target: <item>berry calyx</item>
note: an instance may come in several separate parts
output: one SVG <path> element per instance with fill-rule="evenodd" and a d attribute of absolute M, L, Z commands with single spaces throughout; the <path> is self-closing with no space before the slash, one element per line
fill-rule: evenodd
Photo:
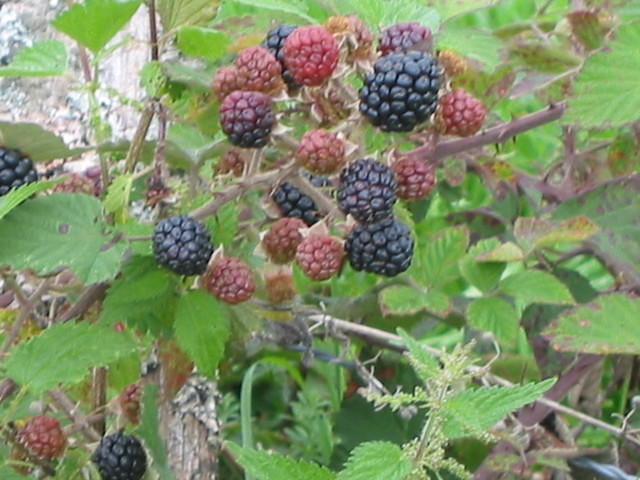
<path fill-rule="evenodd" d="M 423 25 L 418 22 L 400 22 L 389 27 L 382 32 L 378 49 L 383 57 L 384 56 L 392 53 L 405 52 L 412 50 L 424 50 L 425 48 L 418 48 L 423 45 L 427 49 L 431 46 L 432 36 L 431 31 Z"/>
<path fill-rule="evenodd" d="M 267 144 L 272 129 L 275 122 L 275 117 L 272 111 L 270 97 L 260 92 L 239 90 L 231 93 L 223 101 L 220 108 L 220 125 L 232 144 L 244 148 L 259 148 Z"/>
<path fill-rule="evenodd" d="M 60 456 L 65 450 L 67 443 L 67 439 L 57 419 L 46 415 L 41 415 L 30 418 L 22 429 L 18 432 L 18 440 L 30 454 L 38 458 L 45 459 L 52 459 Z"/>
<path fill-rule="evenodd" d="M 292 75 L 287 69 L 284 60 L 283 46 L 286 39 L 297 27 L 296 25 L 289 25 L 283 24 L 275 27 L 270 30 L 261 45 L 270 51 L 280 64 L 282 71 L 281 75 L 286 84 L 292 89 L 296 88 L 300 86 L 293 79 Z"/>
<path fill-rule="evenodd" d="M 139 384 L 134 383 L 125 387 L 118 398 L 118 403 L 123 414 L 127 419 L 127 420 L 133 424 L 137 424 L 139 422 L 141 393 Z"/>
<path fill-rule="evenodd" d="M 472 135 L 478 132 L 483 125 L 486 114 L 486 110 L 480 101 L 465 91 L 464 89 L 459 88 L 444 95 L 440 100 L 440 105 L 436 123 L 441 133 L 464 137 Z"/>
<path fill-rule="evenodd" d="M 298 265 L 306 276 L 313 280 L 320 281 L 328 279 L 337 273 L 340 269 L 344 256 L 344 248 L 341 240 L 332 236 L 321 234 L 309 234 L 299 245 L 297 249 L 295 258 Z"/>
<path fill-rule="evenodd" d="M 297 247 L 303 239 L 302 233 L 299 231 L 307 226 L 302 220 L 298 218 L 285 217 L 277 220 L 269 229 L 262 239 L 262 245 L 267 255 L 271 261 L 277 264 L 283 264 L 292 261 L 295 257 Z"/>
<path fill-rule="evenodd" d="M 222 175 L 230 173 L 235 177 L 240 177 L 243 173 L 245 164 L 245 160 L 242 155 L 238 150 L 230 150 L 223 155 L 215 166 L 215 173 Z"/>
<path fill-rule="evenodd" d="M 314 129 L 306 132 L 301 139 L 297 149 L 295 155 L 301 165 L 311 172 L 322 175 L 326 175 L 334 173 L 341 169 L 345 162 L 345 146 L 344 141 L 339 138 L 333 133 L 326 130 L 318 129 Z"/>
<path fill-rule="evenodd" d="M 142 445 L 138 439 L 131 435 L 127 435 L 121 432 L 115 434 L 106 436 L 102 438 L 97 448 L 91 456 L 91 460 L 96 466 L 103 480 L 140 480 L 143 476 L 147 467 L 147 455 Z"/>
<path fill-rule="evenodd" d="M 329 32 L 335 35 L 347 35 L 347 46 L 348 52 L 346 62 L 353 62 L 359 60 L 366 60 L 372 55 L 373 35 L 366 25 L 356 15 L 348 15 L 346 16 L 333 16 L 325 21 L 324 26 Z"/>
<path fill-rule="evenodd" d="M 195 275 L 204 273 L 213 250 L 210 234 L 204 225 L 196 220 L 186 215 L 175 215 L 156 223 L 153 236 L 153 250 L 156 261 L 161 265 L 180 275 Z"/>
<path fill-rule="evenodd" d="M 84 175 L 76 173 L 71 173 L 61 182 L 55 185 L 52 190 L 55 193 L 81 193 L 92 196 L 97 195 L 95 182 L 91 179 Z"/>
<path fill-rule="evenodd" d="M 285 64 L 293 79 L 298 84 L 310 86 L 318 86 L 331 76 L 337 65 L 339 54 L 339 47 L 333 36 L 323 27 L 311 25 L 297 28 L 287 37 L 283 45 L 283 55 Z"/>
<path fill-rule="evenodd" d="M 218 101 L 223 101 L 226 96 L 235 91 L 242 89 L 241 78 L 237 69 L 234 67 L 225 66 L 218 69 L 211 83 L 211 88 Z"/>
<path fill-rule="evenodd" d="M 439 51 L 437 56 L 439 64 L 449 79 L 453 78 L 462 74 L 467 70 L 467 64 L 466 60 L 454 51 L 447 49 Z"/>
<path fill-rule="evenodd" d="M 270 95 L 274 95 L 284 90 L 285 85 L 281 77 L 282 69 L 281 65 L 272 53 L 267 49 L 260 46 L 255 46 L 242 50 L 236 58 L 234 63 L 239 77 L 239 81 L 244 90 L 258 91 Z"/>
<path fill-rule="evenodd" d="M 388 218 L 379 222 L 368 225 L 360 225 L 355 227 L 345 240 L 345 250 L 351 266 L 354 270 L 367 272 L 391 277 L 403 272 L 408 269 L 411 263 L 413 252 L 413 241 L 409 228 L 404 224 L 392 218 Z"/>
<path fill-rule="evenodd" d="M 340 209 L 346 214 L 351 214 L 359 223 L 370 223 L 378 221 L 391 215 L 393 206 L 396 200 L 396 184 L 393 173 L 388 166 L 372 159 L 360 159 L 344 168 L 340 174 L 340 184 L 338 188 L 337 197 Z"/>
<path fill-rule="evenodd" d="M 296 297 L 297 293 L 294 283 L 291 270 L 279 269 L 276 271 L 264 273 L 264 280 L 267 299 L 272 304 L 277 305 L 291 301 Z"/>
<path fill-rule="evenodd" d="M 30 158 L 16 150 L 0 146 L 0 196 L 6 195 L 11 190 L 25 184 L 34 182 L 38 180 L 38 175 Z"/>
<path fill-rule="evenodd" d="M 373 72 L 365 76 L 364 85 L 359 91 L 360 104 L 359 108 L 361 113 L 366 116 L 371 123 L 384 131 L 404 132 L 413 130 L 418 124 L 427 120 L 436 110 L 439 90 L 441 85 L 441 72 L 434 57 L 426 53 L 413 52 L 392 54 L 381 58 L 375 62 Z"/>
<path fill-rule="evenodd" d="M 234 257 L 220 257 L 215 260 L 202 278 L 204 287 L 210 293 L 218 299 L 227 303 L 236 304 L 246 301 L 252 296 L 256 289 L 253 273 L 245 263 L 239 259 Z"/>
<path fill-rule="evenodd" d="M 396 192 L 398 197 L 404 200 L 417 200 L 423 198 L 432 190 L 435 183 L 435 177 L 433 167 L 418 159 L 407 157 L 398 160 L 392 164 L 391 168 L 395 175 L 397 186 Z"/>

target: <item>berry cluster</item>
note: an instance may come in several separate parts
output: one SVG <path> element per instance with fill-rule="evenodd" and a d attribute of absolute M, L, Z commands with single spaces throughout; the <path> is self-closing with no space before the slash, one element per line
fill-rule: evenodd
<path fill-rule="evenodd" d="M 276 184 L 269 194 L 269 204 L 277 210 L 279 219 L 268 219 L 258 249 L 268 263 L 258 276 L 250 269 L 251 262 L 213 250 L 207 229 L 191 218 L 180 214 L 157 223 L 154 236 L 154 253 L 160 264 L 182 275 L 202 275 L 200 285 L 219 300 L 233 304 L 244 302 L 257 292 L 276 305 L 295 298 L 292 263 L 312 280 L 323 281 L 339 273 L 346 259 L 353 269 L 392 277 L 408 270 L 412 260 L 414 242 L 409 228 L 393 216 L 396 200 L 418 201 L 433 191 L 436 176 L 433 164 L 418 157 L 390 152 L 388 163 L 366 157 L 366 145 L 358 145 L 364 136 L 352 133 L 360 128 L 376 128 L 384 132 L 407 132 L 428 129 L 430 135 L 472 135 L 481 128 L 486 114 L 482 103 L 460 88 L 451 90 L 449 85 L 468 68 L 465 61 L 452 50 L 433 51 L 431 30 L 417 22 L 398 23 L 382 30 L 376 48 L 373 33 L 354 15 L 330 17 L 322 26 L 275 25 L 259 45 L 249 47 L 237 53 L 232 65 L 219 67 L 212 81 L 212 91 L 219 104 L 219 124 L 233 147 L 216 161 L 213 174 L 224 183 L 243 176 L 235 188 L 251 184 L 255 174 L 271 171 Z M 288 180 L 286 175 L 297 167 L 308 182 Z M 356 91 L 351 85 L 356 76 L 361 76 L 361 87 Z M 310 120 L 315 126 L 299 129 Z M 252 148 L 251 159 L 242 152 Z"/>

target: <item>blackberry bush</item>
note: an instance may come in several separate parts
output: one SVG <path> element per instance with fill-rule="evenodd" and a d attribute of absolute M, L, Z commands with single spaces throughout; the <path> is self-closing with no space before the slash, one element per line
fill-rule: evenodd
<path fill-rule="evenodd" d="M 587 477 L 605 471 L 622 479 L 639 471 L 636 405 L 640 276 L 639 171 L 640 144 L 637 46 L 640 30 L 629 2 L 537 2 L 537 8 L 513 8 L 523 2 L 282 0 L 269 2 L 195 0 L 50 2 L 1 0 L 0 38 L 11 38 L 8 51 L 0 41 L 0 349 L 0 478 L 73 478 L 84 475 L 109 480 L 184 478 L 291 478 L 383 478 L 395 480 Z M 371 433 L 369 426 L 394 424 L 393 444 Z M 567 393 L 586 383 L 589 402 L 567 402 Z M 51 19 L 32 40 L 26 16 Z M 581 458 L 584 443 L 598 449 L 598 458 Z M 301 22 L 301 26 L 271 23 L 269 19 Z"/>

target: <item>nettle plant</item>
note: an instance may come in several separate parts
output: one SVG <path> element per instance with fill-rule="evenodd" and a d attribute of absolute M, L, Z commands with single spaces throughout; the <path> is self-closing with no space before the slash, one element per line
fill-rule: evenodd
<path fill-rule="evenodd" d="M 72 40 L 84 75 L 74 87 L 87 94 L 94 145 L 69 149 L 58 137 L 34 124 L 0 122 L 0 273 L 2 279 L 0 397 L 2 478 L 47 477 L 117 480 L 159 479 L 378 480 L 465 478 L 566 478 L 570 469 L 594 467 L 587 454 L 621 472 L 638 470 L 640 438 L 636 416 L 640 344 L 640 225 L 638 141 L 640 27 L 634 2 L 495 1 L 233 0 L 87 0 L 70 5 L 51 22 Z M 140 72 L 126 72 L 145 87 L 146 99 L 128 99 L 100 80 L 101 65 L 131 40 L 112 41 L 137 11 L 149 15 L 149 61 Z M 35 77 L 69 74 L 68 51 L 60 40 L 46 40 L 19 51 L 0 76 Z M 113 139 L 97 94 L 105 93 L 136 108 L 140 119 L 133 139 Z M 72 175 L 48 162 L 84 154 L 99 157 L 99 168 Z"/>

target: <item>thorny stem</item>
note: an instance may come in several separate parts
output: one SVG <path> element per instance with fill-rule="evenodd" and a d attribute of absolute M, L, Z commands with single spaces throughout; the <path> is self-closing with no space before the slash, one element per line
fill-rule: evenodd
<path fill-rule="evenodd" d="M 12 325 L 0 349 L 0 358 L 2 358 L 7 352 L 11 346 L 18 337 L 23 327 L 25 322 L 35 307 L 36 303 L 47 290 L 54 279 L 46 278 L 40 285 L 33 294 L 29 298 L 25 298 L 21 303 L 21 309 L 19 315 Z M 16 296 L 20 299 L 18 291 L 22 292 L 19 288 L 15 290 Z M 8 277 L 4 280 L 9 284 Z"/>
<path fill-rule="evenodd" d="M 151 51 L 150 53 L 152 62 L 159 60 L 159 54 L 158 41 L 157 30 L 156 15 L 155 0 L 149 0 L 148 3 L 149 20 L 150 38 Z"/>
<path fill-rule="evenodd" d="M 404 342 L 399 336 L 369 326 L 357 324 L 317 312 L 303 316 L 304 320 L 312 324 L 319 323 L 324 324 L 330 333 L 332 329 L 340 331 L 345 334 L 358 337 L 368 342 L 375 343 L 396 351 L 405 351 Z M 535 403 L 573 417 L 590 425 L 608 432 L 617 437 L 628 441 L 640 447 L 640 439 L 636 438 L 623 430 L 593 417 L 544 397 L 540 397 Z M 507 387 L 515 384 L 501 377 L 487 372 L 485 368 L 476 366 L 470 366 L 467 371 L 479 376 L 489 383 Z M 432 347 L 422 346 L 426 352 L 436 357 L 441 355 L 440 351 Z"/>
<path fill-rule="evenodd" d="M 54 403 L 62 410 L 73 423 L 79 425 L 84 436 L 91 442 L 100 441 L 101 436 L 89 423 L 87 417 L 79 413 L 75 405 L 63 391 L 56 389 L 49 391 L 49 395 Z"/>
<path fill-rule="evenodd" d="M 148 102 L 142 113 L 127 154 L 125 162 L 124 172 L 129 173 L 133 171 L 141 153 L 147 133 L 154 115 L 154 107 L 152 102 Z"/>
<path fill-rule="evenodd" d="M 213 199 L 204 205 L 192 211 L 189 215 L 196 219 L 201 219 L 208 216 L 215 215 L 220 208 L 227 203 L 239 197 L 252 188 L 259 186 L 272 185 L 276 185 L 281 181 L 285 179 L 293 173 L 298 167 L 294 162 L 279 169 L 256 175 L 250 178 L 243 178 L 233 184 L 225 190 L 213 193 Z"/>
<path fill-rule="evenodd" d="M 566 102 L 551 104 L 547 108 L 486 130 L 482 131 L 474 136 L 441 142 L 436 145 L 435 150 L 431 152 L 432 145 L 424 145 L 409 151 L 404 155 L 427 161 L 436 165 L 443 159 L 452 155 L 476 148 L 497 143 L 502 143 L 518 134 L 557 120 L 562 117 L 566 109 Z"/>

